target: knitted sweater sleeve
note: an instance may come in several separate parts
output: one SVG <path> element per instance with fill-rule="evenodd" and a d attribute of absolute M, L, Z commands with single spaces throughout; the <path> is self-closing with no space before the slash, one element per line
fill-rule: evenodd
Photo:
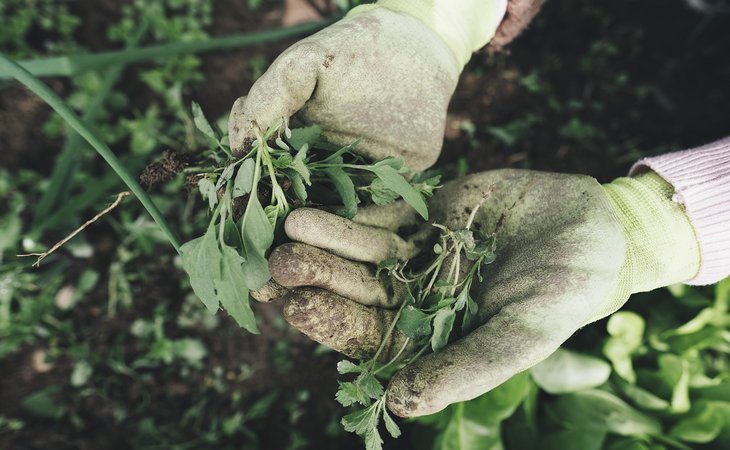
<path fill-rule="evenodd" d="M 683 205 L 694 228 L 699 243 L 701 255 L 700 269 L 698 273 L 688 284 L 701 285 L 714 283 L 730 275 L 730 136 L 718 141 L 696 148 L 639 160 L 632 168 L 630 174 L 632 175 L 652 170 L 673 185 L 675 191 L 673 200 Z"/>

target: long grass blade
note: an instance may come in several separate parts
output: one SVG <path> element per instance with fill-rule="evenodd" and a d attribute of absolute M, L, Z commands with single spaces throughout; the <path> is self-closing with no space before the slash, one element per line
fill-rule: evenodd
<path fill-rule="evenodd" d="M 50 179 L 48 186 L 34 209 L 33 222 L 33 228 L 37 227 L 46 220 L 49 215 L 53 213 L 55 208 L 63 207 L 64 201 L 67 197 L 72 185 L 74 173 L 78 170 L 81 159 L 80 147 L 85 145 L 84 140 L 78 133 L 72 132 L 68 136 L 60 154 L 57 158 Z M 103 84 L 83 113 L 81 121 L 88 125 L 93 125 L 106 100 L 123 73 L 125 65 L 116 65 L 103 72 Z M 145 35 L 149 27 L 147 22 L 145 21 L 127 43 L 127 49 L 134 49 Z"/>
<path fill-rule="evenodd" d="M 170 228 L 167 222 L 149 196 L 142 188 L 133 176 L 129 173 L 109 147 L 96 136 L 79 118 L 60 97 L 41 81 L 16 63 L 0 52 L 0 69 L 14 78 L 40 97 L 48 104 L 78 133 L 88 142 L 111 167 L 139 200 L 165 234 L 172 245 L 179 252 L 180 246 L 179 242 Z"/>

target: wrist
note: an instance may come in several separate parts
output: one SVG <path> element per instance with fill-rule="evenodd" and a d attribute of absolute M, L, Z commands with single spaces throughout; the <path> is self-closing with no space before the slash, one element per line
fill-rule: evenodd
<path fill-rule="evenodd" d="M 484 46 L 491 40 L 504 16 L 507 8 L 507 0 L 379 0 L 377 5 L 395 12 L 407 14 L 417 18 L 438 35 L 451 50 L 461 70 L 468 62 L 473 52 Z M 362 5 L 369 8 L 373 5 Z"/>
<path fill-rule="evenodd" d="M 659 287 L 692 279 L 699 272 L 700 262 L 700 247 L 694 229 L 682 205 L 673 201 L 674 187 L 654 172 L 649 172 L 630 178 L 620 178 L 609 184 L 603 186 L 615 213 L 616 218 L 623 228 L 627 241 L 626 259 L 621 274 L 621 282 L 629 293 L 648 291 Z"/>

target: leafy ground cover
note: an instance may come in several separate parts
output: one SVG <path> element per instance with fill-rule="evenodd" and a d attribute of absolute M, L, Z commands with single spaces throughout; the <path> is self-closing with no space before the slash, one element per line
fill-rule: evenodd
<path fill-rule="evenodd" d="M 253 304 L 262 334 L 245 335 L 230 317 L 209 315 L 193 295 L 178 258 L 156 226 L 136 202 L 128 200 L 35 268 L 14 254 L 45 250 L 111 202 L 124 185 L 67 126 L 32 94 L 6 81 L 0 83 L 0 354 L 0 448 L 357 448 L 360 439 L 341 430 L 342 407 L 336 403 L 338 355 L 316 346 L 285 325 L 275 304 Z M 454 174 L 507 166 L 586 173 L 605 181 L 622 174 L 639 156 L 694 145 L 728 134 L 730 21 L 727 15 L 692 12 L 681 1 L 615 2 L 599 5 L 586 0 L 552 1 L 507 56 L 476 56 L 465 71 L 451 107 L 444 152 L 439 165 Z M 521 374 L 489 394 L 430 417 L 397 423 L 404 435 L 394 442 L 386 439 L 385 448 L 566 448 L 595 449 L 728 448 L 730 437 L 728 345 L 728 282 L 706 288 L 675 287 L 633 297 L 623 312 L 581 330 L 561 351 L 529 373 Z M 45 79 L 107 142 L 133 174 L 150 164 L 175 165 L 163 152 L 201 150 L 209 143 L 197 131 L 188 105 L 196 100 L 211 118 L 225 117 L 231 104 L 294 38 L 244 48 L 116 65 Z M 194 40 L 277 27 L 286 12 L 281 2 L 213 2 L 209 0 L 85 1 L 41 1 L 32 10 L 13 0 L 0 5 L 0 51 L 14 58 L 29 59 Z M 163 214 L 185 240 L 201 235 L 205 209 L 196 193 L 187 193 L 185 175 L 148 188 Z"/>

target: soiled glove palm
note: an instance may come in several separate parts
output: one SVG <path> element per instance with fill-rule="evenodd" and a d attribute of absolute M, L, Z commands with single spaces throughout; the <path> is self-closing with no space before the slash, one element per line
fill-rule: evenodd
<path fill-rule="evenodd" d="M 484 271 L 484 283 L 474 286 L 472 295 L 479 305 L 478 318 L 482 325 L 470 334 L 432 354 L 426 355 L 397 373 L 388 386 L 388 407 L 399 416 L 415 416 L 433 413 L 452 403 L 474 398 L 546 358 L 579 328 L 617 310 L 632 293 L 692 278 L 699 268 L 699 252 L 692 227 L 680 205 L 671 201 L 671 186 L 652 173 L 602 186 L 590 177 L 514 170 L 500 170 L 469 176 L 443 186 L 430 202 L 431 220 L 453 229 L 463 228 L 472 209 L 486 197 L 475 217 L 474 227 L 497 234 L 497 260 Z M 392 319 L 399 297 L 399 284 L 375 277 L 372 264 L 393 256 L 405 259 L 432 247 L 422 229 L 404 240 L 394 232 L 401 226 L 415 223 L 414 215 L 403 204 L 363 211 L 352 222 L 322 211 L 307 209 L 293 211 L 285 225 L 288 236 L 297 242 L 274 249 L 269 262 L 273 279 L 290 290 L 286 297 L 285 318 L 309 337 L 348 355 L 361 358 L 373 354 Z M 395 336 L 386 348 L 398 349 L 402 336 Z"/>

